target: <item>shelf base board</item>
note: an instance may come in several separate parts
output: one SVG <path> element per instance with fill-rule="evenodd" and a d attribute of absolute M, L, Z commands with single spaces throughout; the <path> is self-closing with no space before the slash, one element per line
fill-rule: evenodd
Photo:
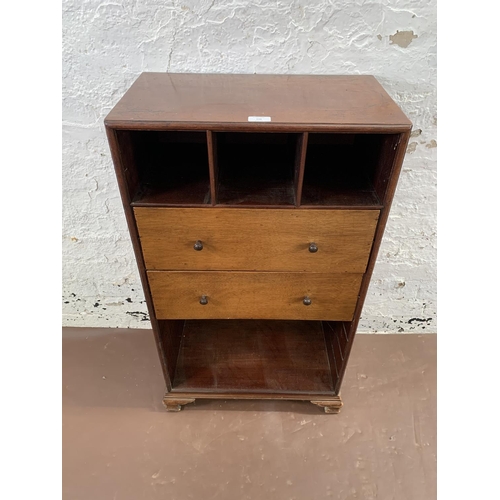
<path fill-rule="evenodd" d="M 234 393 L 209 393 L 179 393 L 167 391 L 163 399 L 163 403 L 167 411 L 172 412 L 176 412 L 181 411 L 182 407 L 190 403 L 194 403 L 196 399 L 239 399 L 243 400 L 247 399 L 258 400 L 256 399 L 269 400 L 288 400 L 309 401 L 315 405 L 323 408 L 325 413 L 330 414 L 339 414 L 343 404 L 340 395 L 328 396 L 321 395 L 321 399 L 316 399 L 317 396 L 308 395 L 290 394 L 270 394 L 260 393 L 252 394 L 244 393 L 240 394 Z"/>
<path fill-rule="evenodd" d="M 198 397 L 194 394 L 214 395 L 241 397 L 244 393 L 252 397 L 289 395 L 293 398 L 323 400 L 334 394 L 337 378 L 330 364 L 327 342 L 321 321 L 289 320 L 187 320 L 183 330 L 171 390 L 181 397 Z"/>

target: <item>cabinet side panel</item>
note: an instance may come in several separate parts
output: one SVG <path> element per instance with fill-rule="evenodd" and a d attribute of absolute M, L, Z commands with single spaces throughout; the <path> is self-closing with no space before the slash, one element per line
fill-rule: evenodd
<path fill-rule="evenodd" d="M 411 129 L 406 132 L 399 135 L 396 144 L 395 154 L 390 165 L 390 171 L 389 180 L 385 191 L 384 206 L 380 213 L 371 253 L 366 271 L 363 277 L 359 296 L 352 321 L 346 324 L 347 342 L 343 361 L 336 387 L 336 392 L 339 392 L 348 362 L 360 317 L 375 264 L 386 225 L 397 184 L 407 147 L 411 131 Z"/>
<path fill-rule="evenodd" d="M 137 175 L 126 175 L 130 169 L 124 165 L 128 162 L 130 166 L 131 159 L 126 150 L 124 154 L 120 149 L 120 143 L 118 140 L 116 131 L 106 125 L 106 132 L 114 166 L 127 223 L 144 292 L 159 357 L 161 366 L 168 390 L 171 390 L 171 383 L 161 340 L 159 324 L 156 318 L 144 263 L 136 224 L 131 204 L 130 194 L 132 191 L 132 186 L 128 184 L 129 179 L 132 184 L 137 177 Z M 123 161 L 124 155 L 127 159 Z"/>
<path fill-rule="evenodd" d="M 139 146 L 135 142 L 141 141 L 138 135 L 133 135 L 131 131 L 124 130 L 122 131 L 116 131 L 115 133 L 120 159 L 122 176 L 124 181 L 124 186 L 127 192 L 128 199 L 132 200 L 138 189 L 139 183 L 139 178 L 134 150 L 134 145 Z"/>
<path fill-rule="evenodd" d="M 394 161 L 398 150 L 398 145 L 402 135 L 392 134 L 384 137 L 381 145 L 374 178 L 374 186 L 377 196 L 383 205 L 386 201 L 387 191 L 393 170 Z"/>
<path fill-rule="evenodd" d="M 334 367 L 332 365 L 332 374 L 336 375 L 335 380 L 336 394 L 338 394 L 337 382 L 342 372 L 344 365 L 347 361 L 347 348 L 351 322 L 349 321 L 324 321 L 323 326 L 325 333 L 325 337 L 328 347 L 331 351 L 331 356 L 333 357 Z"/>
<path fill-rule="evenodd" d="M 325 341 L 329 360 L 332 377 L 332 380 L 334 380 L 334 388 L 339 376 L 340 370 L 342 366 L 338 351 L 335 344 L 336 340 L 335 338 L 337 325 L 340 323 L 338 322 L 322 321 L 322 325 L 325 337 Z"/>
<path fill-rule="evenodd" d="M 175 375 L 179 353 L 185 321 L 183 320 L 158 320 L 161 344 L 164 356 L 165 356 L 168 373 L 171 381 L 173 382 Z"/>

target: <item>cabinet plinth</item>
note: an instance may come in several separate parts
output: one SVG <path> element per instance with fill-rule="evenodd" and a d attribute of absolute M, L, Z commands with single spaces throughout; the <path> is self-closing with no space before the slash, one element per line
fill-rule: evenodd
<path fill-rule="evenodd" d="M 373 76 L 212 75 L 143 73 L 106 117 L 105 124 L 113 161 L 166 385 L 163 402 L 168 411 L 178 411 L 198 398 L 308 400 L 328 413 L 338 413 L 342 405 L 340 389 L 410 135 L 412 125 Z"/>

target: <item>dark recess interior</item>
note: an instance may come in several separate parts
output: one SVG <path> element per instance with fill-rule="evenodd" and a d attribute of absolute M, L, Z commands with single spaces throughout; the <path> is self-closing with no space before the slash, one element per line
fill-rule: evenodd
<path fill-rule="evenodd" d="M 197 205 L 210 203 L 210 184 L 206 132 L 136 131 L 132 132 L 135 164 L 139 173 L 139 189 L 133 202 L 144 204 L 153 203 L 178 205 Z"/>
<path fill-rule="evenodd" d="M 381 208 L 389 172 L 397 136 L 381 134 L 308 133 L 301 201 L 302 206 L 349 207 Z M 204 206 L 211 205 L 209 156 L 206 131 L 122 131 L 118 133 L 119 141 L 123 142 L 122 151 L 128 183 L 133 189 L 131 196 L 135 206 L 161 205 L 170 206 Z M 216 204 L 227 206 L 272 206 L 293 207 L 298 199 L 297 184 L 300 150 L 300 133 L 287 133 L 213 132 Z"/>
<path fill-rule="evenodd" d="M 348 206 L 379 205 L 380 201 L 374 189 L 374 182 L 384 136 L 372 134 L 353 134 L 309 133 L 301 205 L 322 205 L 329 206 L 344 205 Z"/>
<path fill-rule="evenodd" d="M 163 342 L 170 365 L 173 391 L 190 392 L 201 392 L 214 389 L 225 392 L 275 392 L 333 394 L 337 378 L 333 350 L 329 355 L 327 345 L 336 340 L 331 328 L 324 329 L 322 321 L 250 320 L 198 320 L 174 321 L 162 320 L 160 324 Z"/>
<path fill-rule="evenodd" d="M 226 205 L 291 205 L 295 204 L 294 179 L 295 163 L 298 134 L 284 133 L 217 133 L 217 148 L 219 175 L 218 203 Z"/>

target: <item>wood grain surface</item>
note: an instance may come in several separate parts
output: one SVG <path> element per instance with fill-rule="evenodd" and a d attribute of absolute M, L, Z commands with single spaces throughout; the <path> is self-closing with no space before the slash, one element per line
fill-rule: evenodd
<path fill-rule="evenodd" d="M 104 120 L 167 389 L 169 409 L 179 410 L 181 404 L 197 398 L 218 397 L 310 399 L 330 411 L 339 410 L 338 396 L 390 208 L 412 124 L 373 76 L 237 75 L 143 73 Z M 270 120 L 249 123 L 248 116 L 267 116 Z M 204 244 L 200 252 L 192 248 L 199 239 Z M 318 252 L 308 250 L 313 242 Z"/>
<path fill-rule="evenodd" d="M 162 127 L 172 124 L 212 124 L 220 129 L 225 125 L 243 124 L 250 129 L 272 128 L 276 123 L 283 127 L 294 125 L 316 125 L 376 128 L 382 126 L 410 128 L 411 123 L 374 77 L 366 75 L 348 76 L 301 75 L 247 75 L 142 73 L 105 119 L 106 124 L 116 127 L 151 126 L 153 122 Z M 271 122 L 256 123 L 248 122 L 248 116 L 265 116 L 271 118 Z"/>
<path fill-rule="evenodd" d="M 134 209 L 146 266 L 149 270 L 248 270 L 271 271 L 297 271 L 346 273 L 363 273 L 366 267 L 379 214 L 377 210 L 292 210 L 242 209 L 153 208 L 139 207 Z M 203 251 L 194 251 L 193 246 L 198 239 L 203 243 Z M 308 248 L 312 242 L 318 246 L 317 253 L 311 253 Z"/>
<path fill-rule="evenodd" d="M 173 391 L 186 393 L 191 392 L 210 392 L 231 394 L 244 392 L 249 393 L 308 393 L 333 395 L 334 380 L 331 375 L 321 323 L 314 321 L 238 321 L 224 320 L 202 321 L 186 321 L 173 386 Z"/>
<path fill-rule="evenodd" d="M 352 274 L 249 272 L 148 271 L 148 276 L 157 319 L 276 319 L 335 320 L 351 320 L 358 296 L 362 274 Z M 200 304 L 200 298 L 207 296 L 208 303 L 204 305 Z M 306 296 L 310 298 L 312 304 L 304 305 L 303 300 Z"/>

